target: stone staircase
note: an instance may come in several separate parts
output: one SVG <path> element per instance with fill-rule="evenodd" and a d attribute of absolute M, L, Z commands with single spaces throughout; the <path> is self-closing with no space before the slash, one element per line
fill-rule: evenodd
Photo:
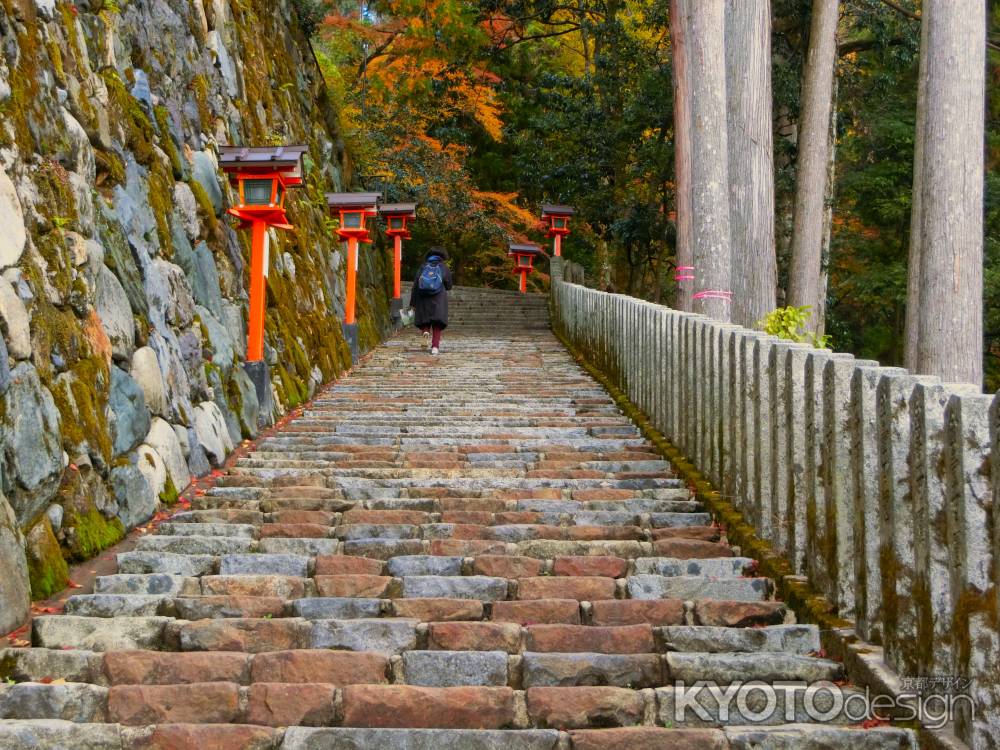
<path fill-rule="evenodd" d="M 501 330 L 506 332 L 529 331 L 549 330 L 548 307 L 548 296 L 540 294 L 521 294 L 515 291 L 485 288 L 456 286 L 450 293 L 450 314 L 449 327 L 469 332 Z M 409 302 L 411 284 L 403 287 L 404 304 Z"/>
<path fill-rule="evenodd" d="M 753 576 L 754 562 L 740 554 L 603 390 L 579 369 L 546 327 L 545 299 L 459 289 L 441 357 L 431 357 L 412 328 L 391 340 L 348 377 L 320 395 L 303 415 L 261 442 L 209 491 L 118 558 L 118 573 L 97 579 L 95 593 L 70 597 L 64 613 L 34 619 L 31 647 L 0 653 L 0 748 L 177 748 L 479 750 L 605 750 L 799 748 L 908 748 L 916 745 L 909 729 L 859 729 L 835 706 L 827 723 L 816 723 L 803 692 L 778 691 L 778 708 L 753 727 L 751 711 L 767 713 L 759 690 L 725 712 L 705 690 L 692 700 L 676 682 L 842 681 L 842 665 L 819 657 L 819 634 L 771 598 L 771 581 Z M 815 710 L 830 709 L 818 695 Z"/>

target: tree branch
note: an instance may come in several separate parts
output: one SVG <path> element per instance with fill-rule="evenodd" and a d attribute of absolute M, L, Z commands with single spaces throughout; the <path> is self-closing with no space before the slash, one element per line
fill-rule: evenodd
<path fill-rule="evenodd" d="M 358 68 L 358 75 L 359 79 L 363 75 L 369 63 L 373 60 L 385 54 L 389 48 L 402 32 L 397 31 L 395 32 L 390 32 L 388 38 L 374 49 L 371 55 L 364 57 Z"/>
<path fill-rule="evenodd" d="M 838 45 L 838 56 L 842 57 L 852 53 L 866 51 L 882 45 L 882 41 L 872 38 L 846 41 Z M 906 44 L 907 40 L 900 37 L 896 37 L 884 43 L 887 46 L 901 46 Z"/>
<path fill-rule="evenodd" d="M 912 20 L 921 20 L 921 15 L 905 8 L 892 0 L 879 0 L 885 5 L 891 8 L 902 15 Z"/>

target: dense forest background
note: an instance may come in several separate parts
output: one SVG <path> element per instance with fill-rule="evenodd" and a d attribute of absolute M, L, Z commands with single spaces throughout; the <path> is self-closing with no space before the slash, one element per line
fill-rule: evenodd
<path fill-rule="evenodd" d="M 341 111 L 341 128 L 365 188 L 383 190 L 389 200 L 417 200 L 422 209 L 407 251 L 408 273 L 428 246 L 440 243 L 451 250 L 459 283 L 514 287 L 505 248 L 509 239 L 545 241 L 537 210 L 543 200 L 570 203 L 580 211 L 564 253 L 587 268 L 592 279 L 605 288 L 666 303 L 674 293 L 676 213 L 670 23 L 667 0 L 371 0 L 363 5 L 335 0 L 297 0 L 298 11 L 312 33 L 314 48 Z M 902 363 L 920 34 L 919 3 L 914 0 L 843 0 L 838 35 L 834 179 L 831 200 L 826 330 L 836 349 L 894 364 Z M 796 138 L 803 65 L 809 41 L 811 0 L 772 0 L 772 27 L 778 304 L 784 303 L 796 173 Z M 1000 385 L 1000 2 L 990 2 L 986 127 L 985 320 L 986 386 L 991 392 Z"/>

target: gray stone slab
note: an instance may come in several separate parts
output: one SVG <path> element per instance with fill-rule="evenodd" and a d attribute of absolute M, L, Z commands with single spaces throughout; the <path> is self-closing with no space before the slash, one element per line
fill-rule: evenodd
<path fill-rule="evenodd" d="M 660 634 L 667 650 L 685 652 L 723 653 L 742 652 L 765 652 L 778 651 L 804 655 L 819 651 L 821 647 L 818 628 L 813 625 L 783 625 L 754 628 L 736 628 L 685 625 L 681 626 L 665 626 L 660 629 Z M 760 656 L 764 660 L 770 657 Z"/>
<path fill-rule="evenodd" d="M 409 576 L 402 579 L 402 592 L 404 598 L 437 598 L 472 599 L 489 602 L 507 599 L 507 579 L 483 576 L 444 577 L 440 576 Z"/>
<path fill-rule="evenodd" d="M 94 587 L 95 593 L 104 594 L 139 595 L 185 596 L 196 595 L 200 592 L 200 579 L 195 577 L 173 576 L 161 574 L 117 574 L 96 578 Z"/>
<path fill-rule="evenodd" d="M 107 716 L 107 687 L 77 683 L 55 684 L 28 683 L 0 684 L 0 719 L 53 719 L 85 723 L 103 723 Z"/>
<path fill-rule="evenodd" d="M 162 595 L 90 594 L 85 595 L 75 595 L 66 600 L 65 614 L 93 617 L 148 616 L 154 616 L 159 614 L 163 603 L 170 598 Z"/>
<path fill-rule="evenodd" d="M 684 653 L 675 652 L 666 654 L 666 662 L 671 680 L 692 684 L 701 680 L 725 684 L 755 680 L 766 682 L 791 681 L 817 682 L 822 680 L 833 681 L 843 678 L 843 664 L 829 660 L 794 654 L 771 652 L 765 656 L 755 653 Z"/>
<path fill-rule="evenodd" d="M 630 597 L 634 599 L 709 599 L 743 601 L 760 601 L 766 598 L 768 590 L 768 580 L 761 578 L 720 578 L 710 579 L 698 576 L 678 576 L 634 575 L 627 578 L 627 585 Z"/>
<path fill-rule="evenodd" d="M 410 619 L 354 619 L 350 620 L 313 620 L 310 638 L 310 648 L 326 648 L 356 651 L 371 651 L 393 654 L 414 649 L 417 643 L 416 634 L 417 621 Z"/>
<path fill-rule="evenodd" d="M 180 576 L 196 576 L 207 575 L 215 573 L 219 559 L 211 555 L 190 555 L 166 552 L 138 551 L 118 553 L 117 560 L 119 573 L 146 574 L 151 574 L 155 573 Z"/>
<path fill-rule="evenodd" d="M 638 654 L 616 655 L 589 653 L 542 653 L 526 652 L 522 660 L 522 680 L 525 688 L 538 687 L 604 686 L 628 687 L 636 689 L 660 686 L 663 678 L 660 657 L 655 654 Z"/>
<path fill-rule="evenodd" d="M 17 682 L 38 682 L 46 678 L 63 679 L 69 682 L 104 684 L 106 680 L 103 674 L 103 654 L 91 651 L 36 648 L 9 648 L 0 650 L 0 681 L 13 680 Z"/>
<path fill-rule="evenodd" d="M 348 524 L 336 527 L 334 533 L 339 539 L 348 540 L 393 539 L 414 539 L 420 537 L 420 526 L 405 524 Z"/>
<path fill-rule="evenodd" d="M 33 621 L 33 645 L 55 649 L 66 647 L 94 651 L 139 649 L 158 650 L 162 644 L 164 627 L 172 618 L 162 617 L 137 617 L 93 618 L 69 615 L 36 617 Z"/>
<path fill-rule="evenodd" d="M 724 730 L 731 750 L 914 750 L 919 747 L 916 735 L 912 730 L 883 727 L 869 729 L 810 725 L 789 725 L 781 727 L 731 727 Z"/>
<path fill-rule="evenodd" d="M 847 713 L 842 706 L 849 698 L 851 706 L 860 705 L 861 701 L 850 696 L 864 696 L 863 691 L 848 687 L 842 688 L 839 698 L 832 697 L 828 688 L 810 689 L 802 683 L 768 686 L 756 682 L 740 686 L 729 692 L 723 690 L 724 699 L 704 686 L 677 684 L 656 689 L 657 724 L 682 728 L 733 726 L 745 728 L 752 725 L 755 730 L 766 726 L 820 723 L 827 726 L 857 723 L 856 708 Z M 833 745 L 830 750 L 838 750 L 840 746 Z"/>
<path fill-rule="evenodd" d="M 257 533 L 257 528 L 251 524 L 187 522 L 179 523 L 163 522 L 157 530 L 159 534 L 174 536 L 210 536 L 254 538 Z"/>
<path fill-rule="evenodd" d="M 260 549 L 262 553 L 271 554 L 284 554 L 314 557 L 320 555 L 330 555 L 337 554 L 341 544 L 338 539 L 315 538 L 265 538 L 260 541 Z"/>
<path fill-rule="evenodd" d="M 457 576 L 462 574 L 463 557 L 421 555 L 409 555 L 391 558 L 387 564 L 388 574 L 396 577 L 429 575 L 434 576 Z"/>
<path fill-rule="evenodd" d="M 121 730 L 118 724 L 81 724 L 69 721 L 57 720 L 31 720 L 29 721 L 8 721 L 0 722 L 0 747 L 15 749 L 29 748 L 35 750 L 122 750 Z"/>
<path fill-rule="evenodd" d="M 375 729 L 290 727 L 286 731 L 281 750 L 361 750 L 371 748 L 379 748 L 385 750 L 555 750 L 559 745 L 560 733 L 556 730 L 462 730 L 440 729 Z"/>
<path fill-rule="evenodd" d="M 219 575 L 238 575 L 242 574 L 267 575 L 282 575 L 301 578 L 308 577 L 310 557 L 305 555 L 285 554 L 262 554 L 253 554 L 224 555 L 220 560 Z"/>
<path fill-rule="evenodd" d="M 406 684 L 435 687 L 468 686 L 506 686 L 508 682 L 507 653 L 500 651 L 407 651 L 402 656 Z"/>
<path fill-rule="evenodd" d="M 347 555 L 367 557 L 382 560 L 387 560 L 396 556 L 421 554 L 425 551 L 423 540 L 417 539 L 361 539 L 343 541 L 343 553 Z"/>
<path fill-rule="evenodd" d="M 635 573 L 640 574 L 650 574 L 664 576 L 740 577 L 744 575 L 744 571 L 752 566 L 754 562 L 751 558 L 740 557 L 730 558 L 683 559 L 667 558 L 638 558 L 635 562 Z"/>
<path fill-rule="evenodd" d="M 251 552 L 255 545 L 254 540 L 242 537 L 188 536 L 174 536 L 155 535 L 141 537 L 137 543 L 136 549 L 140 551 L 148 551 L 163 552 L 193 555 L 220 555 Z M 273 542 L 278 540 L 264 540 Z"/>
<path fill-rule="evenodd" d="M 291 608 L 294 615 L 310 620 L 347 619 L 378 618 L 382 613 L 383 600 L 372 598 L 357 598 L 318 597 L 301 599 L 291 602 Z"/>
<path fill-rule="evenodd" d="M 650 523 L 655 528 L 683 527 L 692 526 L 706 526 L 711 524 L 711 516 L 707 513 L 693 513 L 689 512 L 677 513 L 657 513 L 650 513 Z"/>

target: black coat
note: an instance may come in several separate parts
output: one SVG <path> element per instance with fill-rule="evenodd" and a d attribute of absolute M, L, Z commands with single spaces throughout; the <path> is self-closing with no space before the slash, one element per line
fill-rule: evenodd
<path fill-rule="evenodd" d="M 440 261 L 443 268 L 442 279 L 445 287 L 438 293 L 433 295 L 426 295 L 418 289 L 420 271 L 418 271 L 411 291 L 410 306 L 414 309 L 415 315 L 414 323 L 418 328 L 432 326 L 443 328 L 448 326 L 448 291 L 452 289 L 453 279 L 451 271 L 443 261 Z"/>

